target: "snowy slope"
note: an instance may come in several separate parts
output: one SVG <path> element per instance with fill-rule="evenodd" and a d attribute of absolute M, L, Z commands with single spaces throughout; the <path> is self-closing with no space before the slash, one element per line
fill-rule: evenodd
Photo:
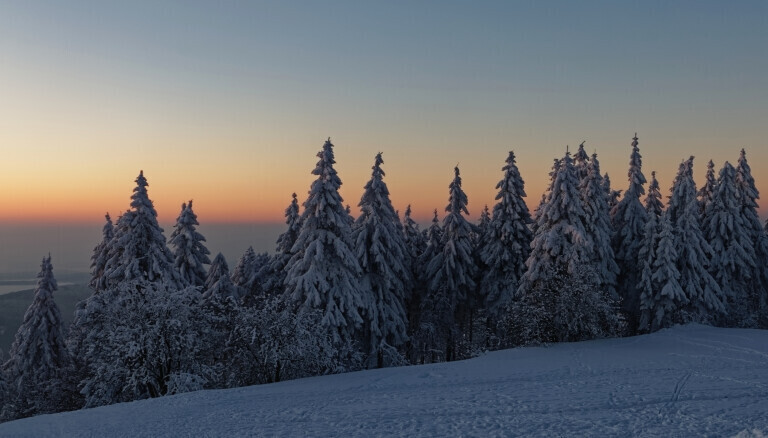
<path fill-rule="evenodd" d="M 519 436 L 768 436 L 768 331 L 714 328 L 696 325 L 671 329 L 644 336 L 502 351 L 460 362 L 360 372 L 221 391 L 206 391 L 69 413 L 36 417 L 0 425 L 0 436 L 29 437 L 54 436 L 154 436 Z"/>

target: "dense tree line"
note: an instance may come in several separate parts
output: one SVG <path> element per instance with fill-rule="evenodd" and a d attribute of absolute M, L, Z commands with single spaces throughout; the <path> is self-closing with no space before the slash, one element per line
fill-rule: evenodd
<path fill-rule="evenodd" d="M 423 231 L 412 218 L 410 204 L 401 220 L 390 200 L 381 153 L 377 154 L 355 219 L 339 194 L 341 183 L 330 138 L 321 148 L 307 199 L 300 205 L 295 192 L 285 214 L 287 226 L 272 255 L 247 249 L 232 271 L 221 253 L 210 259 L 191 200 L 183 204 L 167 245 L 142 172 L 137 178 L 129 208 L 114 222 L 107 214 L 101 242 L 94 248 L 91 267 L 93 295 L 78 305 L 73 323 L 65 334 L 53 296 L 57 288 L 50 256 L 43 259 L 34 298 L 0 373 L 1 420 L 214 388 L 229 388 L 357 369 L 464 359 L 489 349 L 647 333 L 676 324 L 697 322 L 733 327 L 768 328 L 768 235 L 757 214 L 758 193 L 743 149 L 735 167 L 726 161 L 717 175 L 710 160 L 705 183 L 698 191 L 693 180 L 693 156 L 681 163 L 665 209 L 655 172 L 648 183 L 643 173 L 638 137 L 632 138 L 627 189 L 620 194 L 601 171 L 597 155 L 587 155 L 582 144 L 573 156 L 568 152 L 553 162 L 550 185 L 532 217 L 524 201 L 526 193 L 513 151 L 507 155 L 493 208 L 484 207 L 478 224 L 471 223 L 459 168 L 455 167 L 442 222 L 436 209 L 431 225 Z"/>

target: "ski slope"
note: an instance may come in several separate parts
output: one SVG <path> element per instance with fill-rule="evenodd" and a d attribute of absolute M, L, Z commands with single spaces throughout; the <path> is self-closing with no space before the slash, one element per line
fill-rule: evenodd
<path fill-rule="evenodd" d="M 715 328 L 693 324 L 643 336 L 501 351 L 459 362 L 377 370 L 313 378 L 230 390 L 205 391 L 74 412 L 36 417 L 0 425 L 0 436 L 27 437 L 58 436 L 74 437 L 267 436 L 659 436 L 672 437 L 715 436 L 768 437 L 768 331 Z"/>

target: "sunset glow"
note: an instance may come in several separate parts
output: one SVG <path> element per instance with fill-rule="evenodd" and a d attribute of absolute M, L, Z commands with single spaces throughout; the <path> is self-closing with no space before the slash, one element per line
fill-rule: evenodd
<path fill-rule="evenodd" d="M 638 131 L 646 176 L 654 169 L 666 194 L 680 161 L 695 154 L 697 184 L 702 184 L 707 160 L 736 162 L 740 148 L 746 148 L 759 190 L 768 197 L 768 154 L 763 133 L 768 114 L 767 57 L 759 55 L 768 44 L 765 3 L 743 2 L 728 6 L 714 2 L 692 8 L 669 5 L 576 5 L 566 2 L 546 7 L 492 3 L 476 8 L 460 3 L 443 4 L 438 8 L 409 5 L 403 9 L 339 2 L 326 6 L 230 5 L 213 12 L 193 3 L 187 7 L 110 5 L 84 2 L 68 6 L 46 2 L 7 4 L 0 19 L 0 143 L 3 149 L 0 176 L 0 222 L 100 223 L 106 211 L 116 216 L 126 209 L 136 175 L 143 169 L 162 222 L 173 222 L 181 203 L 193 198 L 201 222 L 281 222 L 292 191 L 304 200 L 318 150 L 328 135 L 334 141 L 344 200 L 356 208 L 376 152 L 384 151 L 386 177 L 395 207 L 403 211 L 409 202 L 417 219 L 426 223 L 435 207 L 442 216 L 453 166 L 459 163 L 473 219 L 493 200 L 507 150 L 515 150 L 532 209 L 545 189 L 552 160 L 585 140 L 588 152 L 596 151 L 615 188 L 624 190 L 631 137 Z"/>

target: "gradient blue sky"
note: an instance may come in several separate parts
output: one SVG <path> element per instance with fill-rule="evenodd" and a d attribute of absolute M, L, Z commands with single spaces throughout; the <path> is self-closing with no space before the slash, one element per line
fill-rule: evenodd
<path fill-rule="evenodd" d="M 696 180 L 701 185 L 707 159 L 736 161 L 740 148 L 746 148 L 761 193 L 768 194 L 768 153 L 762 129 L 768 120 L 768 1 L 567 1 L 487 2 L 447 1 L 206 2 L 0 1 L 0 142 L 4 151 L 0 166 L 0 222 L 101 222 L 104 210 L 116 215 L 126 208 L 137 170 L 144 169 L 162 222 L 172 222 L 182 201 L 193 198 L 201 222 L 279 222 L 294 190 L 304 199 L 318 151 L 327 135 L 333 137 L 345 201 L 356 206 L 376 152 L 383 150 L 388 183 L 397 209 L 412 202 L 415 214 L 423 220 L 444 207 L 454 164 L 460 163 L 473 219 L 492 201 L 507 151 L 514 148 L 528 191 L 530 205 L 535 205 L 545 187 L 552 158 L 585 140 L 589 151 L 597 151 L 616 188 L 625 188 L 630 139 L 638 131 L 646 176 L 656 169 L 665 194 L 681 159 L 696 154 Z"/>

